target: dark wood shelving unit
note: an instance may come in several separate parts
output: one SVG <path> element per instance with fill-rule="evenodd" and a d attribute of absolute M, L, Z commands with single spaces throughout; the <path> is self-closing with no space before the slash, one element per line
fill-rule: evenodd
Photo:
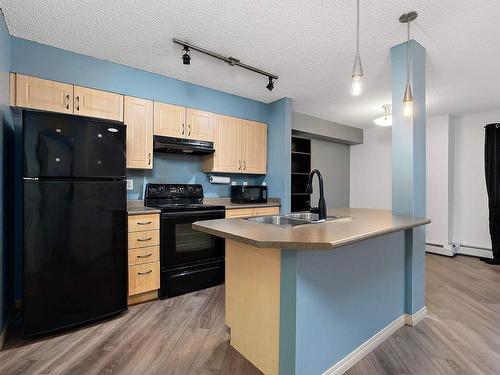
<path fill-rule="evenodd" d="M 311 143 L 310 139 L 303 138 L 292 136 L 291 159 L 291 211 L 294 212 L 307 210 L 309 209 L 310 195 L 306 193 L 306 189 L 308 178 L 311 168 Z"/>

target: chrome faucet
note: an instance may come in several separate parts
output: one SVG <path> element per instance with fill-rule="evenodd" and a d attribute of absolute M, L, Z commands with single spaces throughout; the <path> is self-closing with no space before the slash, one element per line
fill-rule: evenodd
<path fill-rule="evenodd" d="M 312 207 L 309 203 L 310 209 L 308 210 L 312 213 L 319 213 L 319 218 L 318 222 L 322 222 L 326 220 L 327 216 L 327 209 L 326 202 L 324 196 L 324 190 L 323 179 L 321 174 L 316 168 L 310 172 L 306 189 L 306 194 L 312 194 L 313 190 L 312 185 L 312 180 L 315 173 L 318 177 L 319 181 L 320 195 L 318 203 L 318 207 Z"/>

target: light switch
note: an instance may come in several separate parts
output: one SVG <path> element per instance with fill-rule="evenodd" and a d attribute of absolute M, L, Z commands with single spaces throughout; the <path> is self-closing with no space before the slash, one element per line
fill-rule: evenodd
<path fill-rule="evenodd" d="M 133 190 L 133 179 L 126 179 L 126 189 L 129 190 Z"/>

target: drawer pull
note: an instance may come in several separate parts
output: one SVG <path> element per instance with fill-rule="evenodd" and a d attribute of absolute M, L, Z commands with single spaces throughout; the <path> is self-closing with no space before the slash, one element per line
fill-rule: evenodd
<path fill-rule="evenodd" d="M 150 270 L 146 272 L 137 272 L 138 275 L 146 275 L 152 273 L 152 270 Z"/>
<path fill-rule="evenodd" d="M 142 239 L 137 239 L 137 241 L 143 242 L 152 240 L 152 237 L 148 237 L 150 238 Z"/>
<path fill-rule="evenodd" d="M 141 225 L 147 225 L 152 224 L 152 221 L 147 221 L 149 222 L 139 222 L 136 224 Z"/>
<path fill-rule="evenodd" d="M 147 258 L 153 255 L 152 254 L 151 252 L 150 254 L 142 256 L 141 255 L 137 255 L 137 258 Z"/>

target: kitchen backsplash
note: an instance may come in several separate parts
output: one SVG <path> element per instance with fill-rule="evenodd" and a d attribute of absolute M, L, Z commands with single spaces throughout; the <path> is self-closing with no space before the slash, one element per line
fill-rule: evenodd
<path fill-rule="evenodd" d="M 202 156 L 168 154 L 154 153 L 153 170 L 137 170 L 131 169 L 127 170 L 127 178 L 133 179 L 133 189 L 127 192 L 128 199 L 143 199 L 144 187 L 147 182 L 157 183 L 171 183 L 200 184 L 203 186 L 205 197 L 230 197 L 230 184 L 211 184 L 208 179 L 210 174 L 202 172 Z M 246 181 L 249 185 L 256 184 L 261 185 L 265 180 L 265 176 L 230 174 L 217 174 L 231 177 L 231 181 L 240 184 Z"/>

